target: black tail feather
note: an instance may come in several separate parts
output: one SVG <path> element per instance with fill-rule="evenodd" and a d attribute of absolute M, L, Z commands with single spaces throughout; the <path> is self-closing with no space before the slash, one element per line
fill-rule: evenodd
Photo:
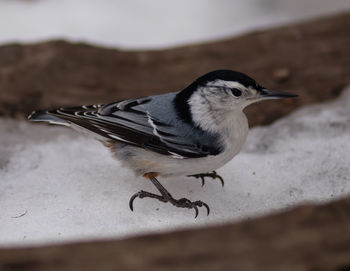
<path fill-rule="evenodd" d="M 28 116 L 28 120 L 33 121 L 44 122 L 48 122 L 52 124 L 64 125 L 69 126 L 70 124 L 69 122 L 65 120 L 58 117 L 52 115 L 46 110 L 41 110 L 37 111 L 34 111 Z"/>

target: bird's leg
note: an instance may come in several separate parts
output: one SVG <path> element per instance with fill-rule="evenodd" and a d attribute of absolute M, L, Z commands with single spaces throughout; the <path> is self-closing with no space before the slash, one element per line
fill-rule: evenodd
<path fill-rule="evenodd" d="M 201 178 L 202 182 L 202 186 L 204 186 L 205 182 L 205 177 L 209 177 L 213 179 L 214 179 L 218 178 L 220 181 L 222 185 L 223 186 L 224 186 L 224 182 L 223 178 L 219 175 L 218 175 L 216 171 L 214 171 L 210 173 L 203 173 L 199 174 L 189 175 L 187 176 L 190 177 Z"/>
<path fill-rule="evenodd" d="M 201 201 L 193 201 L 193 202 L 188 199 L 184 198 L 178 199 L 174 199 L 170 193 L 165 189 L 155 177 L 154 175 L 150 176 L 145 175 L 147 176 L 155 186 L 157 188 L 161 195 L 154 194 L 149 192 L 145 191 L 142 190 L 136 193 L 130 198 L 129 205 L 130 208 L 133 212 L 133 202 L 137 197 L 142 198 L 153 198 L 157 199 L 162 202 L 168 202 L 177 207 L 183 208 L 194 209 L 195 211 L 195 217 L 199 216 L 198 215 L 198 207 L 200 207 L 204 206 L 207 210 L 207 215 L 209 215 L 210 210 L 208 205 L 205 203 Z"/>

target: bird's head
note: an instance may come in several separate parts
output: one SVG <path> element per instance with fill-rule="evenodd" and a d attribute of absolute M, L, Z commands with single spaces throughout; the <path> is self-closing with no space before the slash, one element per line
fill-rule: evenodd
<path fill-rule="evenodd" d="M 250 104 L 261 101 L 271 99 L 287 98 L 296 97 L 297 95 L 285 92 L 268 90 L 260 85 L 253 79 L 242 73 L 230 70 L 217 70 L 208 73 L 198 78 L 190 85 L 182 91 L 178 93 L 175 102 L 176 106 L 181 113 L 183 119 L 191 120 L 191 115 L 195 109 L 198 112 L 208 110 L 231 111 L 242 110 Z"/>

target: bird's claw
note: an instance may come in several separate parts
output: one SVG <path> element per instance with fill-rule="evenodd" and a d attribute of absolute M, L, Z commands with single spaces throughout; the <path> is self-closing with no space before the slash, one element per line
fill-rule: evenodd
<path fill-rule="evenodd" d="M 129 206 L 132 212 L 133 210 L 133 203 L 136 198 L 140 198 L 141 199 L 146 197 L 153 198 L 157 199 L 162 202 L 169 202 L 175 206 L 178 207 L 183 208 L 194 209 L 195 211 L 195 217 L 196 219 L 199 213 L 198 207 L 202 207 L 203 206 L 205 207 L 207 211 L 207 215 L 209 215 L 210 211 L 210 210 L 209 206 L 205 203 L 201 201 L 195 201 L 193 202 L 188 199 L 184 198 L 182 198 L 178 200 L 174 199 L 169 193 L 168 195 L 168 199 L 167 197 L 158 195 L 141 190 L 133 195 L 131 197 L 129 201 Z"/>
<path fill-rule="evenodd" d="M 203 187 L 205 183 L 205 177 L 209 177 L 213 179 L 219 179 L 222 185 L 223 188 L 224 186 L 224 182 L 223 178 L 219 175 L 218 175 L 216 171 L 214 171 L 210 173 L 203 173 L 199 174 L 189 175 L 189 177 L 201 178 L 202 184 Z"/>
<path fill-rule="evenodd" d="M 202 183 L 202 188 L 205 184 L 205 180 L 204 176 L 200 176 Z"/>
<path fill-rule="evenodd" d="M 164 197 L 145 191 L 142 190 L 132 195 L 129 201 L 129 207 L 133 212 L 133 203 L 136 198 L 140 198 L 141 199 L 147 197 L 151 198 L 155 198 L 163 202 L 167 202 L 167 201 Z"/>
<path fill-rule="evenodd" d="M 195 219 L 198 215 L 198 210 L 197 206 L 200 207 L 204 206 L 206 208 L 207 212 L 207 217 L 210 213 L 210 209 L 209 206 L 205 203 L 201 201 L 196 201 L 192 203 L 195 207 L 194 207 L 196 211 Z"/>
<path fill-rule="evenodd" d="M 138 197 L 140 197 L 140 195 L 139 195 L 141 191 L 139 192 L 138 192 L 132 195 L 132 196 L 129 201 L 129 207 L 132 212 L 133 210 L 133 204 L 134 200 Z"/>
<path fill-rule="evenodd" d="M 193 202 L 185 198 L 182 198 L 178 200 L 174 200 L 177 201 L 172 204 L 178 207 L 192 209 L 192 207 L 195 211 L 195 218 L 198 216 L 199 212 L 198 207 L 202 207 L 203 206 L 206 208 L 207 212 L 207 216 L 209 215 L 210 211 L 210 210 L 209 206 L 205 203 L 201 201 L 195 201 Z"/>
<path fill-rule="evenodd" d="M 224 181 L 222 177 L 216 173 L 216 171 L 214 171 L 212 172 L 216 174 L 215 175 L 214 179 L 218 178 L 220 181 L 222 185 L 223 188 L 224 186 Z"/>

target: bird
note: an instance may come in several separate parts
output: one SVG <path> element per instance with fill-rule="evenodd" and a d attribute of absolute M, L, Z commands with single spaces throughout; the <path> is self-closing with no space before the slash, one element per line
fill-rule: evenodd
<path fill-rule="evenodd" d="M 215 172 L 239 153 L 246 140 L 248 133 L 248 121 L 243 109 L 253 103 L 271 99 L 292 98 L 298 95 L 280 91 L 273 91 L 263 87 L 246 74 L 232 70 L 215 70 L 202 75 L 181 91 L 145 97 L 128 99 L 104 104 L 87 105 L 49 110 L 43 110 L 33 111 L 28 117 L 29 121 L 47 122 L 51 124 L 64 125 L 94 133 L 103 144 L 111 150 L 113 157 L 121 161 L 122 165 L 131 170 L 138 177 L 142 177 L 151 181 L 158 190 L 159 194 L 141 190 L 131 196 L 129 203 L 130 210 L 134 211 L 134 199 L 150 198 L 182 208 L 194 209 L 196 218 L 199 212 L 199 207 L 204 207 L 209 215 L 210 209 L 208 204 L 200 200 L 192 201 L 186 198 L 175 199 L 157 179 L 178 176 L 185 176 L 201 178 L 203 182 L 205 177 L 218 178 L 223 182 L 223 178 Z"/>

